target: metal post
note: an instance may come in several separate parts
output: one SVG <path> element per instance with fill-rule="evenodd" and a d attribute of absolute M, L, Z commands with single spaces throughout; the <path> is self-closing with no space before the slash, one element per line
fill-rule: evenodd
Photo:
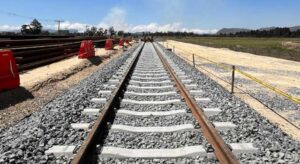
<path fill-rule="evenodd" d="M 175 54 L 175 46 L 173 46 L 173 51 Z"/>
<path fill-rule="evenodd" d="M 89 26 L 87 25 L 85 26 L 87 35 L 89 36 L 88 30 L 87 32 Z"/>
<path fill-rule="evenodd" d="M 60 23 L 65 22 L 62 20 L 56 20 L 54 21 L 58 23 L 58 28 L 57 31 L 59 35 L 60 33 Z"/>
<path fill-rule="evenodd" d="M 167 49 L 168 47 L 168 43 L 166 41 Z"/>
<path fill-rule="evenodd" d="M 195 68 L 195 62 L 194 53 L 192 54 L 193 60 L 193 65 Z"/>
<path fill-rule="evenodd" d="M 234 87 L 235 73 L 235 67 L 233 64 L 232 69 L 232 77 L 231 90 L 231 94 L 235 93 L 234 92 Z"/>

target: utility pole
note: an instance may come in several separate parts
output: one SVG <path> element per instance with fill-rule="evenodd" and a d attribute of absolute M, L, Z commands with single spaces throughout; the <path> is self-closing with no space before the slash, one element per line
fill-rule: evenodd
<path fill-rule="evenodd" d="M 54 21 L 58 23 L 58 35 L 60 32 L 60 23 L 65 21 L 61 20 L 56 20 Z"/>
<path fill-rule="evenodd" d="M 87 35 L 89 35 L 88 31 L 87 31 L 89 26 L 88 25 L 84 26 L 86 27 L 86 31 Z"/>

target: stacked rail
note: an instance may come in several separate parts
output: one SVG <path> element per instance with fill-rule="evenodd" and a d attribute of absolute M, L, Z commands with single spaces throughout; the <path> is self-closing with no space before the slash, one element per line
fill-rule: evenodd
<path fill-rule="evenodd" d="M 41 39 L 34 39 L 12 40 L 0 40 L 0 49 L 6 49 L 4 48 L 11 49 L 13 53 L 16 60 L 19 71 L 27 70 L 33 68 L 67 58 L 73 56 L 77 54 L 79 50 L 81 41 L 86 40 L 93 40 L 95 47 L 104 47 L 105 43 L 105 38 L 101 37 L 76 37 L 72 38 L 63 38 Z"/>

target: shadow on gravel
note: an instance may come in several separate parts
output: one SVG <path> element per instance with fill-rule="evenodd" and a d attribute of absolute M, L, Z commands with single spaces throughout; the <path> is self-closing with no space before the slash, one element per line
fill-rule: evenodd
<path fill-rule="evenodd" d="M 12 106 L 25 100 L 34 98 L 34 96 L 27 90 L 23 87 L 20 87 L 12 90 L 2 91 L 0 93 L 0 110 L 2 110 L 10 106 Z"/>
<path fill-rule="evenodd" d="M 96 56 L 92 58 L 88 58 L 89 62 L 92 64 L 97 66 L 102 62 L 102 58 L 98 56 Z"/>

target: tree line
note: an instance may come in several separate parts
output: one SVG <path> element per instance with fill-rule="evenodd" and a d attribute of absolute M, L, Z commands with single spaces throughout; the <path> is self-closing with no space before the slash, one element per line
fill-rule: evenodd
<path fill-rule="evenodd" d="M 112 26 L 107 29 L 102 28 L 98 28 L 94 26 L 90 27 L 92 28 L 88 28 L 82 33 L 78 33 L 80 32 L 75 33 L 75 35 L 95 36 L 115 36 L 113 35 L 122 36 L 127 36 L 131 34 L 129 33 L 125 33 L 125 32 L 121 30 L 119 31 L 115 31 L 114 27 Z M 51 34 L 47 31 L 43 31 L 43 27 L 41 23 L 36 19 L 35 19 L 29 24 L 25 24 L 21 26 L 21 34 L 26 35 L 32 35 L 39 34 L 47 35 Z M 56 33 L 60 34 L 70 34 L 69 31 L 70 30 L 61 30 Z"/>
<path fill-rule="evenodd" d="M 175 32 L 171 31 L 165 32 L 144 32 L 134 35 L 150 36 L 148 35 L 155 36 L 167 36 L 180 37 L 207 36 L 212 37 L 216 36 L 216 37 L 220 36 L 237 37 L 300 37 L 300 29 L 292 31 L 288 28 L 272 28 L 274 29 L 262 30 L 252 30 L 226 34 L 198 34 L 191 32 L 181 32 L 179 31 Z M 114 27 L 112 27 L 112 26 L 107 29 L 102 28 L 98 28 L 94 26 L 90 27 L 92 28 L 88 28 L 82 33 L 76 32 L 78 33 L 71 33 L 76 35 L 95 36 L 115 36 L 113 35 L 121 36 L 129 36 L 132 34 L 130 33 L 126 33 L 123 31 L 115 31 Z M 49 35 L 51 34 L 47 31 L 42 31 L 43 27 L 42 25 L 38 20 L 34 19 L 30 24 L 25 24 L 21 26 L 21 34 L 25 35 L 28 34 L 36 34 Z M 62 34 L 66 35 L 70 34 L 68 30 L 60 30 L 58 34 Z"/>
<path fill-rule="evenodd" d="M 239 37 L 300 37 L 300 29 L 299 29 L 295 31 L 291 31 L 290 28 L 272 28 L 274 29 L 264 30 L 254 30 L 248 31 L 238 32 L 234 34 L 220 34 L 220 36 L 224 36 Z"/>
<path fill-rule="evenodd" d="M 226 36 L 231 37 L 300 37 L 300 29 L 293 31 L 290 30 L 290 28 L 272 28 L 274 29 L 264 30 L 254 30 L 239 32 L 227 34 L 196 34 L 192 32 L 170 32 L 172 31 L 166 32 L 156 32 L 151 34 L 151 35 L 158 36 L 168 36 L 183 37 L 200 36 L 217 37 L 221 36 L 226 37 Z"/>
<path fill-rule="evenodd" d="M 192 32 L 182 32 L 176 31 L 178 32 L 169 31 L 167 32 L 161 32 L 147 33 L 143 32 L 143 36 L 148 34 L 148 35 L 150 34 L 156 36 L 169 36 L 184 37 L 197 36 L 201 36 L 198 34 L 196 34 Z"/>

